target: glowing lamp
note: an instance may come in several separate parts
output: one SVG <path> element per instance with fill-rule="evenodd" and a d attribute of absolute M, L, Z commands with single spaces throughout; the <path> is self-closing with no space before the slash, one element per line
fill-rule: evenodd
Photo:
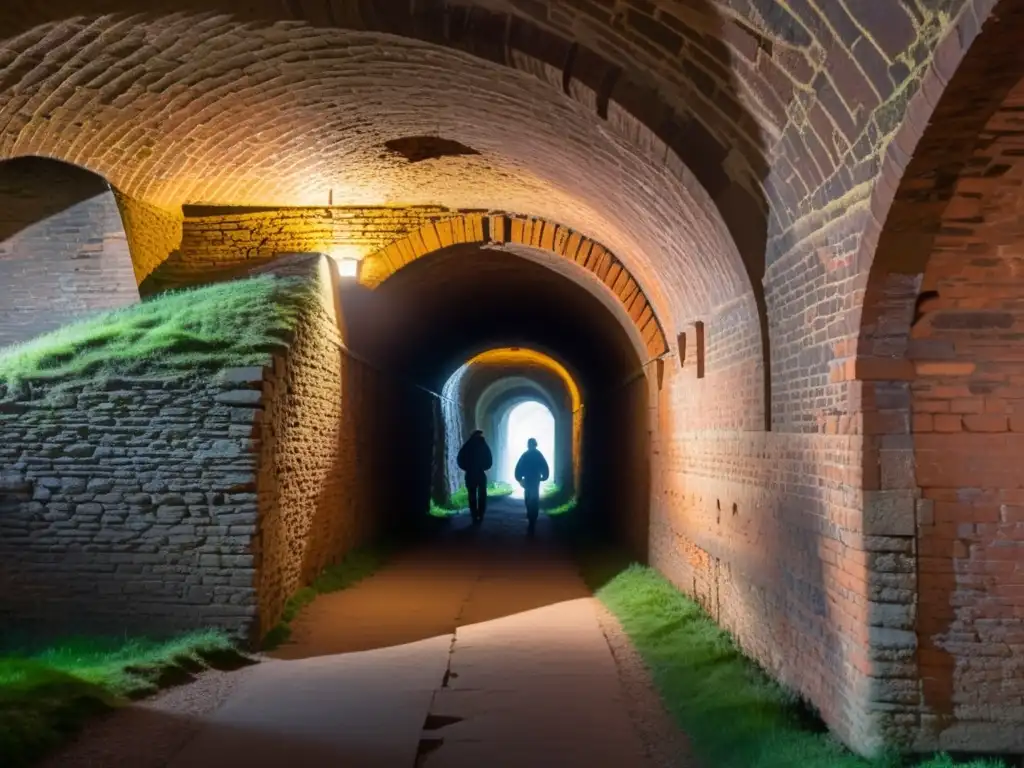
<path fill-rule="evenodd" d="M 348 258 L 342 258 L 337 260 L 339 276 L 345 278 L 354 278 L 358 277 L 359 265 L 359 260 Z"/>

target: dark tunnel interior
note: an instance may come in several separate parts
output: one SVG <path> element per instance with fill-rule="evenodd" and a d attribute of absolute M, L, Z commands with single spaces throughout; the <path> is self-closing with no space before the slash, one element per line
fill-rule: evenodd
<path fill-rule="evenodd" d="M 434 416 L 434 402 L 452 373 L 475 354 L 495 348 L 521 346 L 546 353 L 569 369 L 584 396 L 583 438 L 579 495 L 587 524 L 626 541 L 638 558 L 646 557 L 649 477 L 648 438 L 646 429 L 647 383 L 641 374 L 643 362 L 623 320 L 587 288 L 535 260 L 505 250 L 475 246 L 454 246 L 414 261 L 372 291 L 353 281 L 341 281 L 344 340 L 353 353 L 403 381 L 401 402 L 393 403 L 402 432 L 379 444 L 387 456 L 378 459 L 401 469 L 405 497 L 394 509 L 423 510 L 428 508 L 437 425 Z"/>

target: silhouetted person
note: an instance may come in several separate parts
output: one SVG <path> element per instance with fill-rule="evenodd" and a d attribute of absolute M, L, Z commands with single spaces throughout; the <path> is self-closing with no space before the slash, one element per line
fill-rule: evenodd
<path fill-rule="evenodd" d="M 486 509 L 487 495 L 487 482 L 486 471 L 492 467 L 492 454 L 481 430 L 475 430 L 460 450 L 457 457 L 458 466 L 465 472 L 465 481 L 468 494 L 468 501 L 473 523 L 478 525 L 482 520 Z"/>
<path fill-rule="evenodd" d="M 524 495 L 530 533 L 533 533 L 535 525 L 539 512 L 539 491 L 541 482 L 546 481 L 549 476 L 549 467 L 544 457 L 537 448 L 537 441 L 531 437 L 528 441 L 528 450 L 522 455 L 517 463 L 514 474 L 516 479 L 524 489 Z"/>

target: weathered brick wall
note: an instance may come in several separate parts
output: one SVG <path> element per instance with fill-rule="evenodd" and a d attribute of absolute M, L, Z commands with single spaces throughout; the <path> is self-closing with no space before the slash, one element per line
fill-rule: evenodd
<path fill-rule="evenodd" d="M 447 208 L 433 206 L 411 206 L 407 207 L 341 207 L 285 208 L 266 210 L 227 209 L 190 207 L 185 209 L 182 244 L 182 260 L 193 269 L 201 269 L 207 265 L 219 265 L 226 261 L 244 261 L 286 252 L 321 252 L 335 255 L 361 258 L 380 250 L 406 233 L 426 223 L 451 217 L 455 214 Z"/>
<path fill-rule="evenodd" d="M 920 683 L 907 664 L 916 655 L 913 629 L 917 563 L 904 523 L 908 495 L 903 491 L 908 457 L 906 436 L 889 434 L 894 393 L 877 370 L 857 361 L 860 314 L 873 242 L 886 211 L 871 193 L 888 157 L 906 155 L 914 145 L 893 132 L 903 119 L 922 127 L 941 87 L 993 4 L 980 2 L 888 11 L 867 37 L 849 23 L 865 9 L 828 4 L 818 11 L 799 3 L 789 9 L 820 42 L 836 32 L 859 51 L 880 44 L 890 67 L 887 85 L 862 66 L 850 65 L 834 47 L 814 83 L 817 101 L 792 98 L 787 109 L 796 118 L 776 148 L 767 185 L 772 225 L 764 284 L 771 345 L 771 433 L 689 431 L 690 426 L 734 398 L 731 389 L 703 387 L 701 381 L 669 381 L 660 401 L 660 454 L 656 458 L 652 540 L 655 560 L 679 585 L 698 594 L 749 651 L 788 684 L 810 698 L 844 740 L 868 752 L 887 739 L 914 740 L 919 721 L 909 704 Z M 891 36 L 910 32 L 897 18 L 909 11 L 919 42 L 902 50 Z M 922 83 L 927 88 L 909 115 L 908 104 Z M 709 375 L 713 369 L 714 326 L 709 329 Z M 831 17 L 829 26 L 810 23 L 816 12 Z M 898 178 L 887 174 L 877 183 L 892 187 Z M 949 41 L 934 60 L 932 54 L 939 39 Z M 838 143 L 821 155 L 817 141 Z M 905 86 L 892 88 L 904 68 Z"/>
<path fill-rule="evenodd" d="M 162 264 L 180 254 L 182 235 L 182 216 L 180 212 L 160 208 L 115 190 L 115 194 L 132 256 L 136 279 L 141 288 L 145 280 Z"/>
<path fill-rule="evenodd" d="M 326 259 L 312 262 L 318 266 L 314 277 L 321 289 L 320 299 L 304 316 L 296 328 L 286 357 L 279 357 L 263 381 L 264 409 L 259 481 L 259 529 L 255 552 L 259 576 L 260 634 L 267 632 L 278 620 L 287 598 L 351 549 L 366 543 L 376 531 L 380 515 L 375 503 L 379 498 L 379 480 L 367 463 L 375 430 L 384 431 L 376 418 L 381 411 L 380 400 L 388 390 L 374 370 L 347 355 L 342 344 L 332 295 L 336 291 Z"/>
<path fill-rule="evenodd" d="M 920 294 L 906 354 L 914 363 L 914 378 L 910 383 L 915 477 L 921 499 L 917 521 L 917 666 L 923 684 L 919 699 L 907 699 L 906 705 L 923 704 L 925 713 L 921 744 L 953 749 L 982 743 L 996 749 L 1024 752 L 1021 668 L 1024 664 L 1024 504 L 1024 357 L 1018 349 L 1024 327 L 1024 272 L 1024 163 L 1021 159 L 1024 133 L 1019 116 L 1024 105 L 1024 81 L 1017 82 L 982 128 L 970 157 L 956 180 L 949 179 L 920 286 Z M 918 198 L 907 205 L 935 206 L 930 199 Z M 956 124 L 938 122 L 937 129 L 949 131 Z M 932 221 L 929 212 L 922 212 L 920 221 Z M 985 57 L 999 57 L 990 47 Z"/>
<path fill-rule="evenodd" d="M 108 185 L 98 176 L 65 163 L 34 157 L 0 163 L 0 284 L 3 294 L 0 304 L 0 346 L 31 338 L 92 313 L 132 304 L 139 299 L 125 232 L 115 199 Z"/>
<path fill-rule="evenodd" d="M 0 135 L 0 152 L 56 150 L 73 150 L 133 193 L 169 206 L 192 200 L 278 205 L 324 199 L 329 178 L 348 184 L 347 199 L 365 204 L 401 189 L 418 202 L 526 211 L 592 232 L 627 261 L 673 337 L 695 320 L 705 321 L 708 339 L 707 377 L 697 382 L 669 358 L 657 401 L 652 532 L 655 560 L 677 583 L 700 594 L 754 655 L 821 707 L 841 736 L 863 750 L 917 727 L 907 689 L 916 686 L 917 637 L 907 627 L 918 570 L 904 522 L 914 511 L 913 446 L 903 352 L 884 329 L 866 340 L 866 324 L 886 325 L 917 296 L 914 280 L 894 280 L 886 312 L 861 314 L 873 252 L 892 190 L 935 101 L 995 0 L 639 3 L 627 7 L 559 1 L 490 10 L 426 3 L 378 14 L 291 3 L 286 15 L 304 17 L 312 26 L 239 28 L 239 20 L 275 20 L 286 13 L 276 0 L 256 0 L 239 16 L 197 25 L 188 15 L 160 17 L 166 11 L 199 6 L 188 0 L 156 0 L 130 31 L 150 44 L 111 49 L 120 16 L 87 24 L 58 21 L 72 3 L 56 0 L 39 9 L 17 7 L 3 28 L 37 31 L 6 42 L 9 60 L 47 62 L 38 88 L 12 88 L 0 94 L 14 128 Z M 442 130 L 481 152 L 440 173 L 380 157 L 382 135 L 372 127 L 381 117 L 395 134 Z M 126 89 L 151 77 L 173 83 L 175 72 L 153 51 L 184 38 L 206 53 L 208 79 L 189 83 L 187 146 L 176 141 L 181 124 L 165 118 L 181 95 L 176 87 L 130 95 Z M 353 38 L 336 27 L 392 32 L 472 52 L 477 60 L 428 46 L 368 35 L 353 61 L 344 57 Z M 34 114 L 70 83 L 76 90 L 75 109 L 56 117 Z M 96 88 L 91 69 L 97 63 L 125 75 Z M 268 103 L 272 119 L 251 125 L 252 103 Z M 218 57 L 224 39 L 242 40 L 250 49 Z M 286 63 L 295 74 L 294 88 L 273 83 Z M 771 395 L 757 378 L 768 348 Z M 212 92 L 221 95 L 216 116 L 205 111 Z M 347 78 L 348 67 L 381 77 Z M 276 35 L 272 58 L 261 34 Z M 48 41 L 64 35 L 69 42 L 55 51 Z M 231 70 L 246 72 L 245 82 L 232 83 Z M 36 78 L 30 64 L 15 75 Z M 98 128 L 79 133 L 75 120 Z M 760 431 L 768 412 L 772 431 Z"/>
<path fill-rule="evenodd" d="M 256 529 L 257 508 L 256 489 L 257 463 L 253 438 L 258 435 L 258 389 L 237 393 L 238 383 L 194 379 L 108 381 L 105 386 L 65 388 L 52 402 L 42 399 L 4 404 L 0 418 L 0 623 L 14 631 L 163 633 L 202 626 L 220 626 L 244 632 L 256 614 L 255 568 L 250 544 Z"/>

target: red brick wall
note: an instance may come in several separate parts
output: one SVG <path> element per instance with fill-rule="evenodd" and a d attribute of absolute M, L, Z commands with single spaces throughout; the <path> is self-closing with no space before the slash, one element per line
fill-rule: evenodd
<path fill-rule="evenodd" d="M 23 341 L 92 313 L 135 303 L 139 297 L 125 233 L 113 193 L 101 178 L 71 165 L 41 158 L 23 158 L 0 164 L 0 285 L 3 289 L 0 304 L 0 346 Z"/>
<path fill-rule="evenodd" d="M 667 2 L 623 6 L 558 0 L 522 5 L 516 14 L 438 3 L 414 3 L 409 13 L 366 14 L 338 5 L 253 0 L 240 17 L 221 16 L 205 25 L 167 12 L 201 7 L 197 0 L 153 0 L 146 19 L 73 22 L 70 0 L 0 11 L 0 27 L 24 34 L 4 42 L 13 84 L 29 78 L 37 87 L 4 87 L 0 107 L 14 117 L 0 137 L 0 152 L 56 150 L 84 158 L 137 197 L 169 207 L 190 201 L 283 205 L 330 199 L 363 204 L 400 193 L 457 207 L 519 209 L 590 231 L 618 253 L 648 294 L 670 341 L 701 320 L 707 333 L 706 376 L 699 381 L 670 357 L 648 404 L 638 385 L 622 395 L 635 429 L 623 444 L 653 450 L 651 544 L 654 562 L 679 585 L 696 593 L 754 655 L 817 704 L 842 737 L 864 750 L 918 730 L 918 639 L 913 621 L 919 568 L 914 531 L 918 490 L 913 459 L 909 322 L 925 266 L 901 266 L 919 223 L 895 220 L 912 235 L 876 256 L 880 230 L 893 231 L 889 204 L 932 109 L 995 0 Z M 397 132 L 445 131 L 482 152 L 440 167 L 381 159 L 379 124 Z M 257 240 L 239 232 L 237 247 L 254 257 L 291 237 L 269 213 Z M 183 41 L 203 51 L 204 80 L 152 53 Z M 413 43 L 370 35 L 355 61 L 345 59 L 352 28 L 419 38 Z M 74 87 L 76 100 L 51 121 L 48 109 L 59 89 Z M 146 37 L 150 47 L 110 46 L 123 32 Z M 287 29 L 256 23 L 294 14 L 308 22 Z M 93 67 L 125 74 L 94 86 Z M 168 84 L 140 95 L 127 91 L 140 81 Z M 975 96 L 991 88 L 991 78 L 972 83 Z M 280 66 L 287 66 L 295 81 L 279 86 Z M 272 52 L 260 43 L 267 28 L 276 36 Z M 642 418 L 656 401 L 650 436 Z M 372 69 L 381 79 L 344 77 Z"/>
<path fill-rule="evenodd" d="M 981 731 L 987 743 L 1024 751 L 1018 707 L 1024 688 L 1020 673 L 1024 661 L 1024 343 L 1024 101 L 1024 80 L 1016 85 L 982 131 L 977 148 L 952 188 L 920 289 L 933 292 L 920 304 L 910 340 L 916 375 L 911 385 L 916 476 L 923 501 L 918 523 L 919 588 L 918 611 L 919 661 L 925 707 L 940 718 L 935 724 L 943 742 L 954 744 Z"/>
<path fill-rule="evenodd" d="M 960 57 L 943 49 L 933 63 L 931 51 L 947 29 L 963 50 L 973 40 L 992 3 L 932 7 L 927 20 L 912 8 L 923 43 L 902 54 L 886 52 L 892 78 L 903 67 L 910 82 L 904 91 L 882 86 L 865 55 L 848 66 L 835 46 L 813 83 L 819 102 L 792 99 L 789 111 L 808 115 L 785 128 L 767 185 L 772 224 L 764 282 L 770 345 L 770 432 L 764 434 L 730 407 L 753 389 L 730 385 L 745 378 L 741 365 L 726 371 L 715 364 L 716 318 L 707 319 L 708 353 L 705 377 L 722 376 L 717 386 L 674 364 L 659 399 L 651 531 L 652 561 L 680 586 L 696 595 L 754 657 L 815 704 L 839 735 L 861 751 L 874 751 L 885 741 L 913 741 L 918 733 L 914 622 L 918 564 L 913 539 L 913 447 L 908 441 L 909 417 L 894 412 L 901 390 L 889 367 L 892 356 L 877 347 L 869 360 L 861 335 L 861 309 L 880 221 L 889 204 L 873 193 L 872 181 L 885 167 L 881 188 L 898 183 L 888 158 L 913 150 L 894 129 L 904 119 L 920 129 L 943 86 L 933 73 L 957 66 Z M 890 47 L 901 25 L 893 16 L 880 21 L 871 40 L 849 24 L 869 9 L 826 4 L 818 12 L 831 16 L 831 25 L 805 25 L 819 42 L 838 32 L 843 48 Z M 755 364 L 753 341 L 728 345 L 746 352 L 747 367 Z M 815 13 L 801 3 L 790 9 L 805 22 Z M 824 154 L 817 151 L 826 140 L 838 143 Z"/>
<path fill-rule="evenodd" d="M 408 207 L 340 207 L 265 209 L 259 210 L 186 207 L 182 246 L 182 260 L 195 268 L 211 262 L 272 256 L 282 252 L 325 252 L 360 258 L 378 251 L 407 232 L 428 222 L 450 217 L 454 214 L 446 208 L 435 206 L 412 206 Z"/>

